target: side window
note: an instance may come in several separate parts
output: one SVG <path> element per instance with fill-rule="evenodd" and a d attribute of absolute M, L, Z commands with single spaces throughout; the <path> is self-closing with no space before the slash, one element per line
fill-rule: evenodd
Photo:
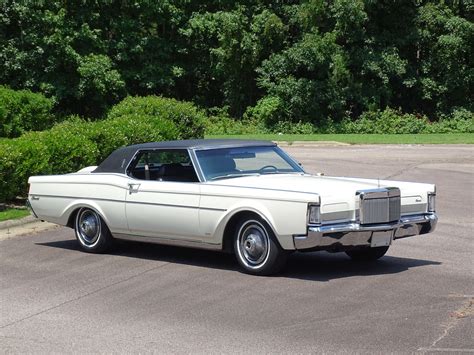
<path fill-rule="evenodd" d="M 197 182 L 199 181 L 196 175 L 195 171 L 188 153 L 186 150 L 150 150 L 146 151 L 141 151 L 136 157 L 128 174 L 137 179 L 146 180 L 165 181 L 188 182 Z"/>

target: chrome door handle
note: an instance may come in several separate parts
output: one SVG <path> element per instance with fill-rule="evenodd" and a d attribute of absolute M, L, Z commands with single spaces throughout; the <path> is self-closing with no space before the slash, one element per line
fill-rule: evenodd
<path fill-rule="evenodd" d="M 140 184 L 129 183 L 128 185 L 129 187 L 129 194 L 136 193 L 137 193 L 140 186 Z"/>

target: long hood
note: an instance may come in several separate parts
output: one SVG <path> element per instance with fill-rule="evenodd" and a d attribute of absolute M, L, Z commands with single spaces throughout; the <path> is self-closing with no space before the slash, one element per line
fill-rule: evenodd
<path fill-rule="evenodd" d="M 332 197 L 354 195 L 357 190 L 370 189 L 381 187 L 396 187 L 400 188 L 402 196 L 407 196 L 425 194 L 429 191 L 434 191 L 434 185 L 417 183 L 371 179 L 352 178 L 308 175 L 282 174 L 270 175 L 272 174 L 234 178 L 210 182 L 213 184 L 225 186 L 245 187 L 274 190 L 279 190 L 310 193 L 316 193 L 323 197 Z"/>

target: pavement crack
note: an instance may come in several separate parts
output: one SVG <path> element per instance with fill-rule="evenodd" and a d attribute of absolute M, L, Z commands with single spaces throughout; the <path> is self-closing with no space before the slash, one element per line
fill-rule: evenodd
<path fill-rule="evenodd" d="M 448 350 L 446 349 L 437 347 L 437 344 L 449 335 L 451 331 L 458 323 L 460 319 L 470 317 L 474 315 L 474 298 L 471 297 L 470 299 L 464 302 L 462 306 L 453 312 L 451 312 L 447 322 L 444 326 L 442 334 L 435 340 L 433 342 L 430 346 L 426 348 L 421 348 L 417 350 L 425 352 L 435 351 L 441 349 Z M 473 349 L 464 349 L 470 352 L 474 351 Z M 460 351 L 457 348 L 456 351 Z"/>
<path fill-rule="evenodd" d="M 389 175 L 384 178 L 385 180 L 393 178 L 401 174 L 402 174 L 408 170 L 419 167 L 420 166 L 424 164 L 416 163 L 415 164 L 411 164 L 405 167 L 394 173 Z"/>
<path fill-rule="evenodd" d="M 153 267 L 138 273 L 126 278 L 107 285 L 73 298 L 51 307 L 42 310 L 30 315 L 1 326 L 0 329 L 3 329 L 21 322 L 32 318 L 45 313 L 63 306 L 77 301 L 89 296 L 100 292 L 106 289 L 128 281 L 134 278 L 145 274 L 151 271 L 159 269 L 166 266 L 171 263 L 167 262 L 166 263 Z"/>
<path fill-rule="evenodd" d="M 471 159 L 461 158 L 457 158 L 459 159 L 435 159 L 427 160 L 423 162 L 419 162 L 411 164 L 399 170 L 398 171 L 387 176 L 383 179 L 390 179 L 402 174 L 407 171 L 411 169 L 418 168 L 422 166 L 431 164 L 436 163 L 448 163 L 452 164 L 457 163 L 455 164 L 464 163 L 471 163 Z"/>

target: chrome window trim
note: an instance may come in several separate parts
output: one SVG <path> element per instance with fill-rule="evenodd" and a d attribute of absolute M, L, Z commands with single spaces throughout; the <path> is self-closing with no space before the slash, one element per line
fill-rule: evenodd
<path fill-rule="evenodd" d="M 276 147 L 283 156 L 287 158 L 287 159 L 291 161 L 300 169 L 301 169 L 301 173 L 306 174 L 308 174 L 307 173 L 299 162 L 294 159 L 282 149 L 277 145 L 276 146 Z"/>
<path fill-rule="evenodd" d="M 193 183 L 197 183 L 202 182 L 197 170 L 191 154 L 190 153 L 191 149 L 187 148 L 144 148 L 142 149 L 137 149 L 137 150 L 132 157 L 129 162 L 125 170 L 126 174 L 127 177 L 134 180 L 141 181 L 151 181 L 162 182 L 164 181 L 154 180 L 148 180 L 138 179 L 132 176 L 131 177 L 130 170 L 131 164 L 134 162 L 137 157 L 139 153 L 143 152 L 166 151 L 171 151 L 176 150 L 181 151 L 185 151 L 187 152 L 192 164 L 194 170 L 199 181 L 193 182 L 185 182 L 179 181 L 176 183 L 187 183 L 185 184 Z"/>
<path fill-rule="evenodd" d="M 296 173 L 307 174 L 302 167 L 297 161 L 292 158 L 283 150 L 276 144 L 270 145 L 261 145 L 249 146 L 249 148 L 256 148 L 267 147 L 274 148 L 279 151 L 277 152 L 288 164 L 290 161 L 290 166 L 294 164 L 293 168 L 301 170 L 302 171 L 296 171 L 291 173 Z M 196 166 L 199 166 L 199 171 L 201 175 L 197 177 L 199 177 L 201 182 L 207 182 L 212 181 L 206 179 L 201 167 L 199 163 L 199 159 L 197 158 L 196 151 L 202 151 L 217 150 L 235 148 L 244 148 L 248 146 L 240 146 L 228 145 L 230 146 L 208 147 L 190 148 L 192 151 L 197 163 Z M 288 158 L 289 162 L 285 160 Z"/>
<path fill-rule="evenodd" d="M 201 167 L 199 161 L 197 157 L 195 148 L 191 148 L 187 150 L 190 156 L 198 178 L 201 183 L 206 181 Z"/>

